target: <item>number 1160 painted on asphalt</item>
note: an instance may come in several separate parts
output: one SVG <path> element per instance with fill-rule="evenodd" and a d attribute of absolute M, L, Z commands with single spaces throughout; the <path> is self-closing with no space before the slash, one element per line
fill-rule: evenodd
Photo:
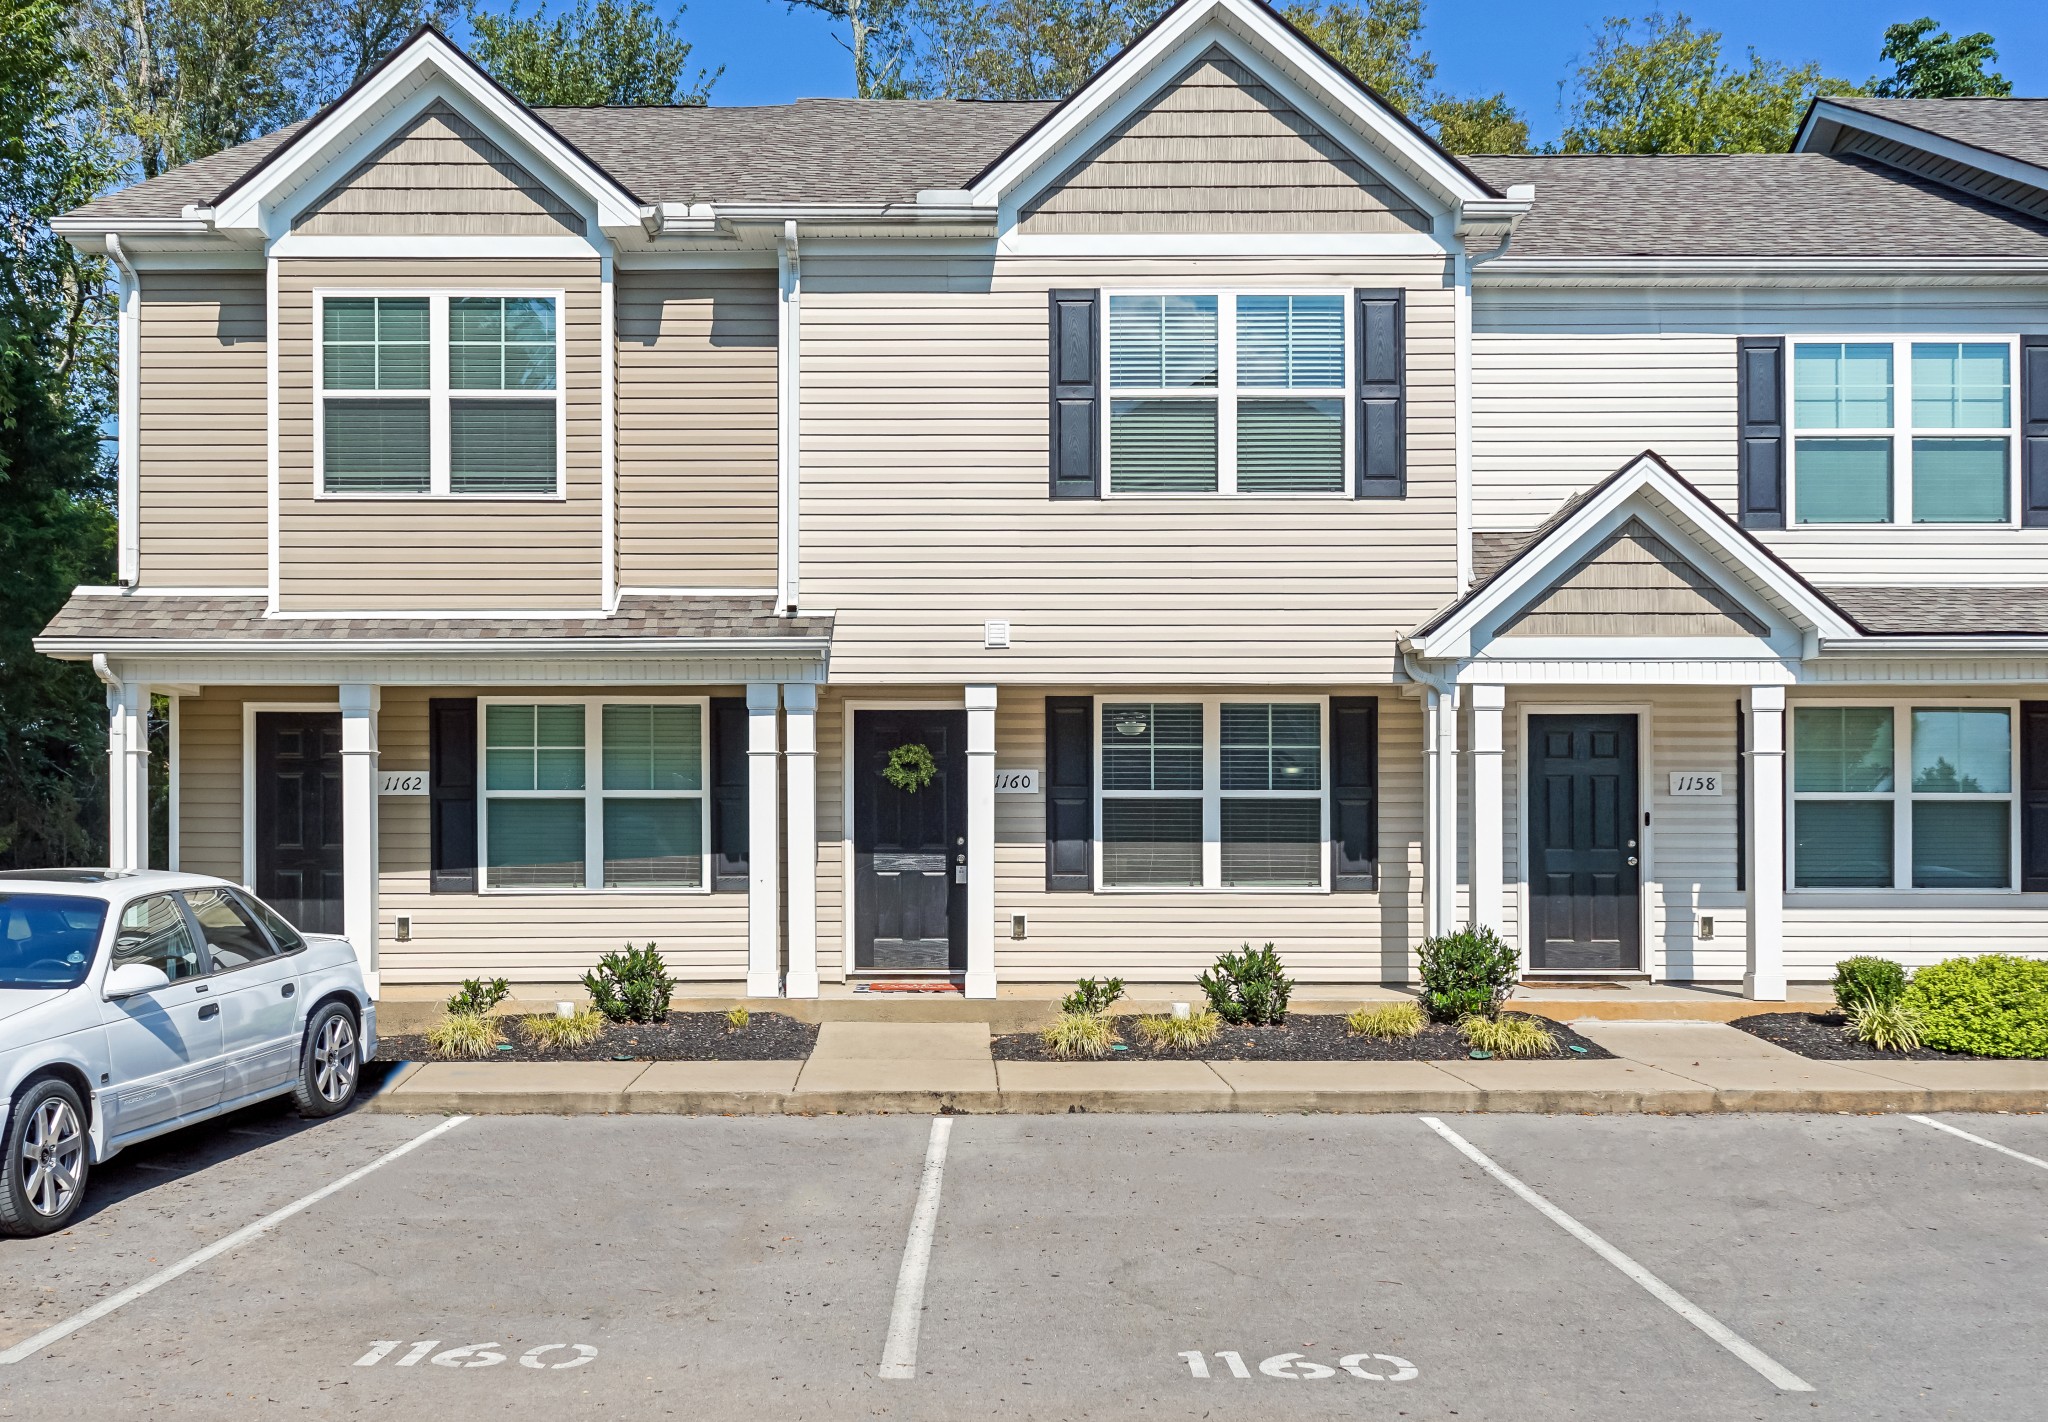
<path fill-rule="evenodd" d="M 1298 1353 L 1285 1353 L 1266 1358 L 1256 1365 L 1258 1374 L 1280 1380 L 1313 1380 L 1335 1377 L 1340 1370 L 1361 1380 L 1385 1382 L 1406 1382 L 1418 1376 L 1420 1370 L 1407 1360 L 1391 1355 L 1360 1352 L 1344 1356 L 1333 1366 L 1313 1361 Z M 1177 1354 L 1186 1363 L 1194 1380 L 1206 1380 L 1213 1376 L 1208 1360 L 1211 1355 L 1227 1368 L 1229 1377 L 1250 1380 L 1254 1375 L 1239 1352 L 1226 1350 L 1207 1355 L 1197 1349 Z"/>

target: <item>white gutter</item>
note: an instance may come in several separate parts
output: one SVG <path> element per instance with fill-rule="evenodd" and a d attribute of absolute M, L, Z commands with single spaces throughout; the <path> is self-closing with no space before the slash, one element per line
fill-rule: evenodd
<path fill-rule="evenodd" d="M 392 639 L 335 637 L 155 638 L 36 637 L 32 642 L 38 652 L 73 660 L 90 660 L 104 681 L 113 674 L 104 668 L 110 656 L 273 653 L 339 657 L 364 655 L 428 655 L 446 658 L 535 654 L 609 656 L 622 655 L 734 654 L 767 655 L 786 652 L 802 659 L 830 649 L 830 636 L 806 636 L 682 638 L 666 637 L 472 638 L 453 637 Z"/>
<path fill-rule="evenodd" d="M 104 653 L 95 653 L 91 659 L 91 664 L 97 677 L 110 689 L 118 690 L 122 685 L 121 680 L 112 670 L 107 657 Z"/>
<path fill-rule="evenodd" d="M 117 268 L 118 311 L 117 480 L 117 577 L 122 586 L 134 586 L 139 580 L 139 329 L 139 277 L 123 249 L 118 233 L 108 231 L 104 236 L 105 249 Z"/>
<path fill-rule="evenodd" d="M 786 220 L 777 251 L 778 285 L 778 421 L 778 604 L 792 613 L 800 603 L 800 433 L 801 383 L 800 379 L 801 273 L 798 222 Z"/>
<path fill-rule="evenodd" d="M 1893 658 L 1920 653 L 1940 655 L 2011 654 L 2019 653 L 2048 656 L 2048 635 L 1924 636 L 1895 634 L 1869 636 L 1850 640 L 1823 638 L 1819 639 L 1819 650 L 1824 653 Z"/>

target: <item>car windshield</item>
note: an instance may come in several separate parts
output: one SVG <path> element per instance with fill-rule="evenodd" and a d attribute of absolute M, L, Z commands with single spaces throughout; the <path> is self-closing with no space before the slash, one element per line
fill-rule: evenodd
<path fill-rule="evenodd" d="M 71 988 L 83 982 L 93 957 L 108 910 L 103 900 L 64 895 L 0 892 L 0 988 Z"/>

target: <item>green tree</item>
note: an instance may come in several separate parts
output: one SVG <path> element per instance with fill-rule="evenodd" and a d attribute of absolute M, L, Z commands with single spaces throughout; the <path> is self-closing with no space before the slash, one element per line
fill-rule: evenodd
<path fill-rule="evenodd" d="M 1888 26 L 1880 56 L 1895 66 L 1892 74 L 1871 79 L 1867 92 L 1877 96 L 1911 98 L 2006 97 L 2014 91 L 2012 83 L 1999 74 L 1986 69 L 1999 58 L 1993 37 L 1984 31 L 1953 38 L 1947 31 L 1936 32 L 1938 23 L 1928 16 Z"/>
<path fill-rule="evenodd" d="M 1430 53 L 1419 45 L 1424 24 L 1422 0 L 1365 0 L 1363 6 L 1343 0 L 1317 5 L 1294 3 L 1285 17 L 1391 106 L 1426 127 L 1452 152 L 1519 152 L 1528 149 L 1528 125 L 1503 93 L 1465 98 L 1432 87 L 1438 67 Z"/>
<path fill-rule="evenodd" d="M 1816 64 L 1793 67 L 1748 52 L 1745 66 L 1724 61 L 1720 32 L 1695 29 L 1687 16 L 1654 13 L 1637 20 L 1612 16 L 1603 21 L 1571 79 L 1560 82 L 1567 117 L 1562 146 L 1565 152 L 1664 153 L 1785 152 L 1808 102 L 1817 95 L 1855 91 L 1854 85 L 1824 78 Z"/>
<path fill-rule="evenodd" d="M 916 68 L 913 34 L 917 24 L 917 9 L 924 0 L 788 0 L 788 10 L 810 9 L 845 27 L 833 36 L 849 53 L 853 63 L 855 95 L 864 98 L 902 98 L 920 92 L 912 71 Z M 969 12 L 976 9 L 965 0 L 929 0 L 948 14 L 964 33 L 974 18 Z"/>
<path fill-rule="evenodd" d="M 1489 96 L 1460 99 L 1440 95 L 1429 102 L 1419 117 L 1430 127 L 1443 147 L 1456 154 L 1492 154 L 1529 152 L 1529 124 L 1509 102 L 1504 92 Z"/>
<path fill-rule="evenodd" d="M 114 326 L 103 266 L 52 235 L 47 220 L 92 198 L 114 178 L 119 162 L 77 88 L 66 0 L 0 0 L 0 301 L 0 567 L 8 571 L 0 586 L 0 864 L 17 867 L 87 862 L 103 854 L 105 710 L 101 690 L 89 667 L 42 658 L 29 644 L 79 582 L 105 582 L 111 573 L 113 534 L 107 464 L 99 449 L 99 426 L 109 410 Z"/>
<path fill-rule="evenodd" d="M 913 0 L 899 44 L 907 57 L 899 89 L 908 95 L 1011 100 L 1062 98 L 1079 86 L 1157 17 L 1171 0 Z"/>
<path fill-rule="evenodd" d="M 514 9 L 500 16 L 474 7 L 468 14 L 474 40 L 470 51 L 478 63 L 526 103 L 539 106 L 650 105 L 704 105 L 720 71 L 687 73 L 692 46 L 682 37 L 680 4 L 673 19 L 664 19 L 648 0 L 580 0 L 574 7 L 550 17 L 544 2 L 528 18 Z"/>

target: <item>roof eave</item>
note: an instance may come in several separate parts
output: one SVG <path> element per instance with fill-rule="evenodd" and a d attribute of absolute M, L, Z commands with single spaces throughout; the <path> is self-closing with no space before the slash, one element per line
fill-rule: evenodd
<path fill-rule="evenodd" d="M 88 660 L 93 656 L 219 656 L 259 652 L 311 657 L 352 657 L 367 654 L 455 659 L 513 654 L 650 657 L 749 655 L 813 661 L 829 652 L 832 638 L 818 635 L 715 637 L 409 638 L 242 638 L 124 637 L 102 638 L 63 635 L 36 637 L 32 644 L 37 651 L 61 660 Z"/>

